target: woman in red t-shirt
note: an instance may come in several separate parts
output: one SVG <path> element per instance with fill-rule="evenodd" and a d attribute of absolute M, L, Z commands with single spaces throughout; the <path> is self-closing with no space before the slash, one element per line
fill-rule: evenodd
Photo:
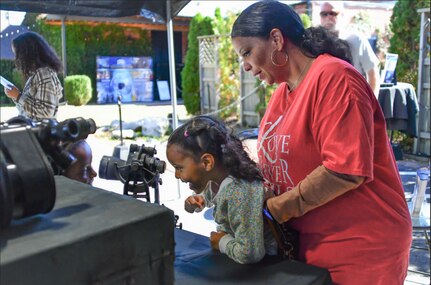
<path fill-rule="evenodd" d="M 385 121 L 379 105 L 368 83 L 350 64 L 349 48 L 346 42 L 336 38 L 321 27 L 304 30 L 300 18 L 292 8 L 276 1 L 260 1 L 244 10 L 233 25 L 232 40 L 236 52 L 242 57 L 244 69 L 270 84 L 279 84 L 270 101 L 260 125 L 258 143 L 259 162 L 264 176 L 276 196 L 267 200 L 267 208 L 279 223 L 287 222 L 300 233 L 300 260 L 329 270 L 334 284 L 403 284 L 407 272 L 411 234 L 411 221 L 401 182 L 386 131 Z"/>

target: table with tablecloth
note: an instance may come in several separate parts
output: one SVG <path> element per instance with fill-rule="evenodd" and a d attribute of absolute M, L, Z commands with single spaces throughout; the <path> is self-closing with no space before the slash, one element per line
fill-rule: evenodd
<path fill-rule="evenodd" d="M 286 284 L 304 285 L 309 284 L 317 285 L 332 284 L 329 273 L 327 270 L 299 262 L 266 257 L 260 263 L 245 265 L 239 264 L 230 259 L 225 255 L 211 249 L 208 237 L 182 230 L 175 229 L 175 239 L 176 245 L 175 252 L 176 256 L 174 265 L 175 271 L 175 285 L 199 285 L 203 284 L 208 285 L 215 284 L 219 285 L 238 284 L 245 284 L 249 285 L 260 284 Z"/>
<path fill-rule="evenodd" d="M 403 156 L 400 145 L 394 141 L 393 137 L 394 131 L 400 131 L 411 137 L 418 137 L 418 118 L 419 106 L 414 88 L 411 84 L 407 83 L 399 82 L 395 85 L 387 84 L 382 84 L 379 90 L 378 100 L 384 115 L 386 122 L 387 129 L 390 133 L 390 140 L 396 160 L 402 160 Z"/>
<path fill-rule="evenodd" d="M 384 114 L 388 130 L 398 130 L 403 132 L 407 135 L 413 137 L 417 137 L 418 133 L 417 126 L 417 117 L 419 110 L 419 106 L 414 88 L 411 84 L 399 82 L 395 85 L 388 86 L 382 85 L 379 91 L 378 100 Z"/>

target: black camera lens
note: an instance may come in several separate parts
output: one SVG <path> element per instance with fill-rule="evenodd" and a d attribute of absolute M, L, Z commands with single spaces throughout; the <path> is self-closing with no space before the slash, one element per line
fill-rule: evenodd
<path fill-rule="evenodd" d="M 126 164 L 126 162 L 118 158 L 110 156 L 103 156 L 100 162 L 99 169 L 99 177 L 103 179 L 112 180 L 120 180 L 121 171 L 118 169 Z"/>
<path fill-rule="evenodd" d="M 96 129 L 96 125 L 93 119 L 73 118 L 75 119 L 69 119 L 59 123 L 54 127 L 52 129 L 51 134 L 63 140 L 76 140 L 85 139 L 90 134 L 95 133 Z"/>
<path fill-rule="evenodd" d="M 163 174 L 166 168 L 166 162 L 154 157 L 148 157 L 150 156 L 146 157 L 145 163 L 144 163 L 150 171 L 156 171 Z"/>
<path fill-rule="evenodd" d="M 52 210 L 55 203 L 56 191 L 53 171 L 51 165 L 33 133 L 29 128 L 23 126 L 11 128 L 7 127 L 1 129 L 0 154 L 0 177 L 2 182 L 0 184 L 0 217 L 1 227 L 7 227 L 13 218 L 18 219 L 41 213 L 46 213 Z"/>

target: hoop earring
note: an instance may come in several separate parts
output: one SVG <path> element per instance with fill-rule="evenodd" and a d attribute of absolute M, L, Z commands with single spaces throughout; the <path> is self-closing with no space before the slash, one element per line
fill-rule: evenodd
<path fill-rule="evenodd" d="M 273 65 L 277 67 L 281 67 L 285 65 L 287 63 L 288 59 L 288 55 L 286 53 L 282 53 L 285 55 L 285 59 L 284 63 L 280 64 L 277 64 L 274 60 L 274 55 L 276 51 L 277 50 L 273 50 L 272 54 L 271 55 L 271 61 Z"/>

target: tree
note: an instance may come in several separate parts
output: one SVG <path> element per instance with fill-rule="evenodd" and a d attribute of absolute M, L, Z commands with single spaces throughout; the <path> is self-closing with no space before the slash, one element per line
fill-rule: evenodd
<path fill-rule="evenodd" d="M 219 66 L 218 75 L 220 79 L 219 86 L 215 86 L 219 91 L 220 96 L 218 109 L 227 108 L 218 114 L 221 118 L 226 119 L 231 116 L 236 117 L 237 108 L 237 104 L 232 104 L 237 101 L 240 95 L 240 80 L 239 82 L 240 74 L 240 66 L 238 56 L 234 50 L 230 36 L 232 27 L 234 22 L 239 15 L 229 11 L 225 17 L 222 16 L 220 12 L 220 8 L 215 9 L 215 17 L 213 21 L 214 33 L 220 36 L 219 39 L 218 48 Z M 232 105 L 228 108 L 225 107 Z"/>
<path fill-rule="evenodd" d="M 391 22 L 390 27 L 393 34 L 392 38 L 390 40 L 390 46 L 388 52 L 398 54 L 397 71 L 397 80 L 401 82 L 407 82 L 415 85 L 417 83 L 418 61 L 419 56 L 420 22 L 420 17 L 416 9 L 430 7 L 430 2 L 427 0 L 417 0 L 415 1 L 397 1 L 393 9 L 393 13 L 391 17 Z"/>
<path fill-rule="evenodd" d="M 390 46 L 387 52 L 398 54 L 398 58 L 396 70 L 397 72 L 397 81 L 410 83 L 416 85 L 418 81 L 418 67 L 419 51 L 420 29 L 420 17 L 416 10 L 420 8 L 430 7 L 430 2 L 427 0 L 417 0 L 415 1 L 397 1 L 393 9 L 393 13 L 391 17 L 390 29 L 393 35 L 390 39 Z M 413 139 L 398 131 L 394 131 L 394 137 L 393 141 L 400 143 L 405 153 L 410 153 L 413 143 Z"/>
<path fill-rule="evenodd" d="M 213 34 L 213 30 L 210 17 L 204 17 L 199 13 L 191 20 L 188 38 L 188 47 L 185 59 L 185 64 L 181 73 L 182 83 L 182 93 L 184 104 L 188 113 L 191 114 L 198 114 L 200 111 L 200 97 L 199 66 L 199 45 L 198 36 L 209 35 Z"/>

